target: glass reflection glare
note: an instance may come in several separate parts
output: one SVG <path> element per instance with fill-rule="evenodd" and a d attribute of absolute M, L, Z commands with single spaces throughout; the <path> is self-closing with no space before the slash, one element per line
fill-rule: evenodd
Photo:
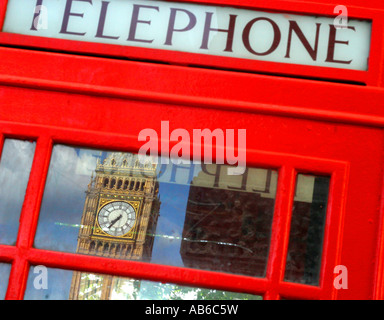
<path fill-rule="evenodd" d="M 0 201 L 1 205 L 0 210 L 0 244 L 14 245 L 16 241 L 19 224 L 19 219 L 24 199 L 34 154 L 35 146 L 35 142 L 24 141 L 12 139 L 6 139 L 4 143 L 1 155 L 0 170 Z"/>

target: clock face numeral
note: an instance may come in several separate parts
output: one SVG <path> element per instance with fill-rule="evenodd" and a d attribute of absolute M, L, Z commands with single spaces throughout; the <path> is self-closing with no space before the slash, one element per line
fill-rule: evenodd
<path fill-rule="evenodd" d="M 99 225 L 103 231 L 110 235 L 115 236 L 121 236 L 129 232 L 133 228 L 136 218 L 136 214 L 134 209 L 129 203 L 121 201 L 116 201 L 108 204 L 101 208 L 98 215 L 98 221 Z"/>

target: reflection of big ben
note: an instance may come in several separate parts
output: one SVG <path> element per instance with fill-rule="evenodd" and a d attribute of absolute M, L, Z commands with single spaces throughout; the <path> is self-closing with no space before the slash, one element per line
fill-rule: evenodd
<path fill-rule="evenodd" d="M 149 261 L 151 257 L 155 231 L 159 214 L 158 183 L 156 179 L 156 165 L 149 160 L 142 164 L 138 159 L 137 155 L 126 153 L 112 153 L 101 164 L 98 160 L 96 171 L 96 176 L 92 177 L 86 193 L 86 198 L 78 238 L 77 253 L 101 256 L 110 258 L 127 259 L 145 261 Z M 121 286 L 126 286 L 133 281 L 111 276 L 90 275 L 82 272 L 74 272 L 69 299 L 111 299 L 116 298 Z"/>

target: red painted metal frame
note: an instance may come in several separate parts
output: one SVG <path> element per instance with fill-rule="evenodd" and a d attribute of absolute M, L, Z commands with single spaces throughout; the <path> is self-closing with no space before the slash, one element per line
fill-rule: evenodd
<path fill-rule="evenodd" d="M 174 64 L 207 67 L 261 73 L 287 75 L 289 76 L 338 81 L 349 81 L 374 86 L 380 85 L 382 80 L 382 68 L 384 40 L 382 36 L 384 32 L 384 12 L 379 4 L 372 3 L 369 8 L 354 1 L 349 0 L 344 2 L 348 9 L 349 18 L 372 20 L 372 42 L 368 70 L 362 71 L 281 63 L 215 56 L 136 47 L 97 43 L 55 39 L 33 36 L 22 35 L 0 32 L 0 44 L 11 46 L 19 46 L 33 48 L 41 48 L 64 52 L 84 53 L 107 57 L 112 57 L 164 62 Z M 319 1 L 315 3 L 308 3 L 301 1 L 279 1 L 257 2 L 250 0 L 243 1 L 235 4 L 231 1 L 225 1 L 211 0 L 207 1 L 195 0 L 178 0 L 177 2 L 183 2 L 221 6 L 225 5 L 240 8 L 267 11 L 275 11 L 311 15 L 337 16 L 333 13 L 336 3 L 327 3 Z M 8 0 L 0 0 L 0 25 L 2 30 Z"/>
<path fill-rule="evenodd" d="M 383 139 L 384 113 L 381 109 L 384 99 L 382 65 L 383 50 L 381 29 L 377 27 L 373 35 L 376 48 L 367 80 L 368 87 L 212 70 L 138 62 L 0 47 L 0 153 L 4 138 L 32 139 L 37 142 L 34 160 L 21 215 L 16 246 L 0 245 L 0 261 L 13 264 L 6 299 L 23 299 L 30 265 L 42 264 L 49 267 L 114 274 L 152 280 L 260 294 L 266 299 L 292 298 L 311 299 L 384 298 L 384 262 L 383 209 L 379 210 L 382 182 Z M 52 149 L 55 143 L 112 150 L 137 151 L 140 146 L 136 136 L 140 130 L 147 127 L 159 130 L 160 120 L 169 120 L 172 126 L 187 128 L 247 128 L 248 165 L 277 168 L 279 172 L 278 186 L 269 260 L 266 278 L 259 278 L 136 262 L 50 251 L 32 248 Z M 312 286 L 283 282 L 295 178 L 298 172 L 332 175 L 324 245 L 320 286 Z M 269 7 L 322 14 L 331 8 L 332 4 L 310 4 L 302 2 L 269 1 Z M 333 267 L 339 263 L 350 267 L 350 290 L 336 290 L 333 286 Z M 349 2 L 353 8 L 352 13 L 377 18 L 383 14 L 379 2 L 371 2 L 372 9 L 363 9 L 357 0 Z M 36 46 L 32 39 L 15 36 L 15 41 L 24 41 L 28 47 Z M 66 51 L 65 42 L 58 41 L 51 44 Z M 357 241 L 353 233 L 362 231 L 362 235 Z M 163 56 L 172 62 L 172 52 Z M 251 3 L 245 2 L 241 6 L 254 7 Z M 221 3 L 230 5 L 230 0 Z M 325 69 L 323 75 L 329 76 Z"/>
<path fill-rule="evenodd" d="M 5 261 L 13 261 L 13 265 L 7 298 L 22 298 L 29 264 L 43 264 L 53 267 L 111 273 L 195 285 L 208 286 L 230 290 L 255 293 L 265 293 L 265 299 L 273 299 L 279 296 L 297 298 L 330 298 L 336 295 L 332 288 L 332 266 L 338 263 L 342 225 L 344 190 L 347 186 L 348 164 L 343 162 L 284 153 L 285 146 L 273 144 L 274 148 L 281 149 L 280 153 L 253 151 L 256 137 L 252 138 L 248 158 L 250 164 L 280 168 L 279 188 L 271 249 L 271 257 L 267 279 L 260 279 L 163 266 L 124 261 L 112 261 L 95 257 L 79 257 L 75 259 L 73 254 L 50 252 L 31 248 L 51 150 L 53 142 L 90 147 L 134 151 L 140 147 L 136 139 L 138 131 L 144 124 L 159 130 L 159 119 L 168 119 L 188 128 L 200 127 L 219 119 L 218 127 L 236 123 L 235 119 L 241 119 L 241 114 L 230 112 L 221 98 L 216 101 L 207 97 L 206 104 L 200 106 L 199 92 L 189 99 L 176 95 L 177 99 L 170 94 L 167 98 L 149 93 L 144 98 L 142 94 L 126 96 L 103 91 L 104 87 L 99 87 L 92 93 L 81 87 L 72 92 L 64 80 L 72 80 L 64 75 L 60 83 L 48 88 L 44 76 L 48 76 L 50 68 L 41 74 L 36 73 L 43 65 L 52 67 L 58 59 L 42 59 L 47 53 L 29 53 L 29 59 L 19 60 L 20 55 L 10 54 L 15 49 L 7 49 L 3 65 L 10 66 L 21 61 L 26 65 L 36 63 L 36 71 L 29 68 L 25 78 L 10 77 L 9 73 L 17 73 L 19 69 L 3 68 L 3 80 L 10 87 L 2 87 L 3 102 L 0 114 L 2 133 L 9 137 L 37 139 L 36 155 L 22 215 L 17 248 L 1 246 L 1 255 Z M 289 225 L 289 219 L 295 175 L 295 171 L 332 174 L 332 181 L 329 219 L 334 222 L 328 222 L 321 287 L 315 287 L 281 282 Z M 111 70 L 114 61 L 60 55 L 60 61 L 65 62 L 76 60 L 75 65 L 80 74 L 92 66 L 90 60 L 103 64 L 104 70 Z M 185 68 L 181 69 L 190 81 L 209 80 L 213 83 L 219 77 L 224 83 L 234 77 L 232 73 L 217 73 L 206 70 L 203 74 L 190 72 Z M 268 79 L 263 77 L 243 75 L 235 80 L 237 84 L 233 89 L 240 98 L 245 82 L 256 87 Z M 142 75 L 148 66 L 156 73 L 164 72 L 164 76 L 178 75 L 174 67 L 143 64 Z M 126 66 L 120 65 L 120 72 L 132 74 L 138 64 L 127 62 Z M 297 85 L 303 85 L 304 81 L 292 80 L 285 83 L 284 91 L 291 90 Z M 307 101 L 311 106 L 324 105 L 317 100 L 317 95 L 313 94 Z M 319 83 L 310 83 L 311 91 L 325 92 Z M 153 92 L 163 85 L 151 77 Z M 350 94 L 348 86 L 335 85 L 344 94 Z M 149 85 L 147 77 L 139 77 L 140 85 Z M 225 101 L 235 106 L 243 103 L 239 100 Z M 342 122 L 353 123 L 354 118 L 344 117 Z M 248 118 L 259 111 L 248 109 Z M 150 110 L 151 118 L 145 117 L 146 113 L 143 108 Z M 208 111 L 213 107 L 220 108 L 224 111 Z M 271 114 L 279 114 L 279 110 L 271 108 Z M 289 136 L 294 140 L 298 139 L 297 134 L 293 133 Z M 268 143 L 263 143 L 261 150 L 268 148 Z M 180 81 L 176 76 L 172 88 Z M 126 119 L 130 119 L 130 126 L 126 128 Z M 336 120 L 329 114 L 328 122 Z M 187 117 L 191 120 L 188 124 L 183 120 Z M 260 104 L 262 113 L 267 113 Z M 293 130 L 296 126 L 286 125 Z M 313 148 L 318 148 L 318 140 Z M 300 103 L 302 99 L 297 99 L 296 104 Z M 374 121 L 370 125 L 379 125 Z M 305 140 L 310 146 L 311 140 Z M 104 108 L 108 103 L 111 108 Z M 109 120 L 104 120 L 107 113 Z M 136 111 L 133 115 L 130 108 Z M 271 127 L 267 130 L 277 130 Z"/>

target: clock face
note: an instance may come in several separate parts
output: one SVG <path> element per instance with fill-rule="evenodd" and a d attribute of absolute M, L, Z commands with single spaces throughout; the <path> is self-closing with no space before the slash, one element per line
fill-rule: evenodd
<path fill-rule="evenodd" d="M 112 236 L 121 236 L 127 233 L 131 230 L 134 225 L 136 218 L 136 214 L 134 209 L 129 203 L 121 201 L 115 201 L 108 204 L 101 208 L 98 215 L 98 221 L 99 225 L 103 231 Z"/>

